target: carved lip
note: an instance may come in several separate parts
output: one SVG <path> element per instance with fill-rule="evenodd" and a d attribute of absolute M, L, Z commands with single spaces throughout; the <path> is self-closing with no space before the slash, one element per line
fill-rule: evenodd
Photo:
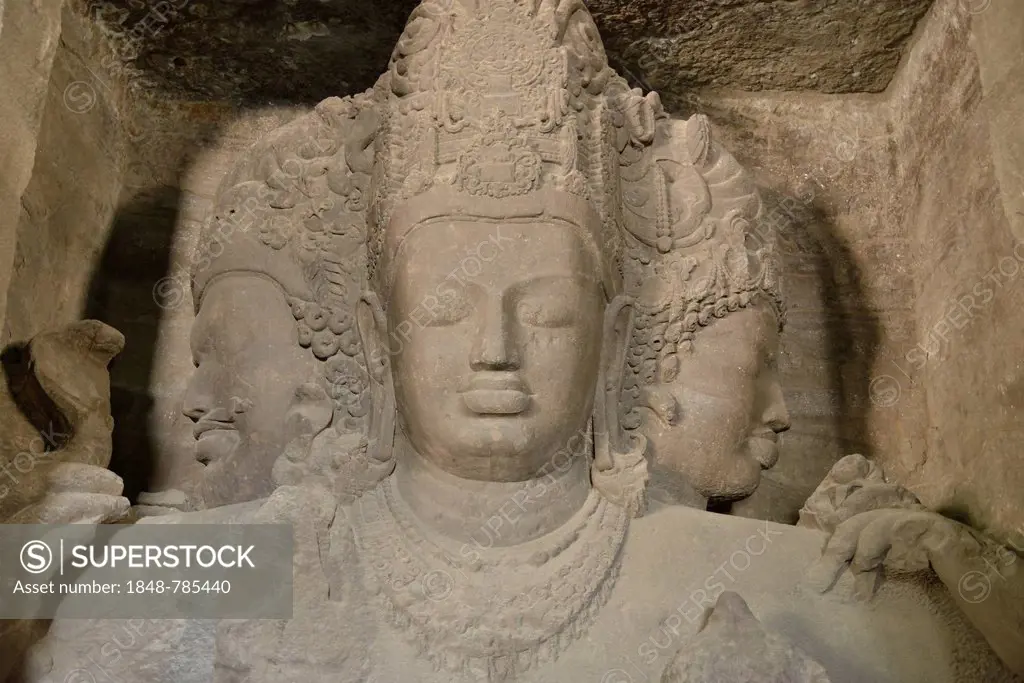
<path fill-rule="evenodd" d="M 492 372 L 490 373 L 478 373 L 471 378 L 466 388 L 462 393 L 463 400 L 468 409 L 474 413 L 484 415 L 513 415 L 521 413 L 528 407 L 531 397 L 524 383 L 515 373 Z"/>
<path fill-rule="evenodd" d="M 195 424 L 193 431 L 194 437 L 197 441 L 205 434 L 209 432 L 222 430 L 231 431 L 237 431 L 237 428 L 231 423 L 214 420 L 202 419 Z"/>
<path fill-rule="evenodd" d="M 770 430 L 762 432 L 758 432 L 749 436 L 749 449 L 751 454 L 760 465 L 762 469 L 768 470 L 775 466 L 778 461 L 780 454 L 778 443 L 779 438 L 778 434 Z"/>

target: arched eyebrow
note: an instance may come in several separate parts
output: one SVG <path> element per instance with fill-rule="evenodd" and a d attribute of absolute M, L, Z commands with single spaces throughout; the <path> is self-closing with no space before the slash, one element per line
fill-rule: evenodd
<path fill-rule="evenodd" d="M 507 289 L 510 293 L 519 294 L 527 294 L 539 289 L 545 289 L 549 287 L 560 288 L 564 291 L 566 287 L 570 287 L 577 284 L 577 278 L 581 276 L 586 284 L 600 285 L 600 280 L 595 274 L 576 269 L 572 269 L 562 273 L 541 273 L 511 284 Z"/>
<path fill-rule="evenodd" d="M 410 236 L 415 232 L 437 224 L 455 220 L 478 223 L 493 226 L 499 231 L 502 224 L 537 224 L 539 219 L 535 217 L 529 217 L 518 219 L 501 219 L 471 216 L 448 216 L 432 218 L 415 224 L 389 249 L 383 251 L 371 285 L 378 289 L 384 300 L 388 299 L 397 277 L 395 265 L 405 256 Z M 549 218 L 544 219 L 569 228 L 584 242 L 584 249 L 589 255 L 596 272 L 586 274 L 595 278 L 600 284 L 606 300 L 611 300 L 616 293 L 611 274 L 606 272 L 608 263 L 604 259 L 593 234 L 583 227 L 570 221 Z"/>

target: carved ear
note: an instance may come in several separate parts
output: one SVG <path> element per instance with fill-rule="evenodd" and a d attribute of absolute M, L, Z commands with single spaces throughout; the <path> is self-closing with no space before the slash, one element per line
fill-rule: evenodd
<path fill-rule="evenodd" d="M 361 340 L 365 364 L 368 374 L 372 402 L 368 430 L 368 454 L 373 461 L 385 462 L 393 458 L 393 451 L 396 413 L 394 391 L 387 339 L 387 322 L 379 299 L 375 293 L 367 291 L 356 305 L 356 320 Z"/>
<path fill-rule="evenodd" d="M 289 440 L 293 439 L 317 435 L 329 426 L 333 417 L 333 402 L 324 389 L 319 385 L 311 382 L 300 385 L 296 390 L 285 421 L 285 426 L 289 433 Z"/>
<path fill-rule="evenodd" d="M 667 426 L 674 426 L 679 423 L 681 409 L 678 400 L 670 388 L 663 385 L 653 385 L 640 388 L 641 399 L 640 404 L 650 409 L 658 419 Z"/>
<path fill-rule="evenodd" d="M 313 383 L 304 383 L 297 388 L 285 420 L 285 427 L 288 436 L 284 452 L 275 461 L 272 471 L 273 482 L 278 486 L 299 484 L 308 476 L 312 474 L 313 463 L 307 462 L 311 454 L 311 449 L 314 439 L 330 426 L 333 416 L 333 402 L 321 385 Z"/>
<path fill-rule="evenodd" d="M 639 434 L 628 435 L 622 430 L 619 419 L 619 405 L 625 369 L 625 356 L 632 333 L 632 299 L 620 294 L 606 309 L 604 324 L 601 365 L 595 399 L 594 422 L 595 461 L 592 470 L 593 485 L 610 501 L 625 508 L 633 516 L 641 516 L 646 509 L 646 489 L 648 478 L 646 457 L 646 438 Z"/>

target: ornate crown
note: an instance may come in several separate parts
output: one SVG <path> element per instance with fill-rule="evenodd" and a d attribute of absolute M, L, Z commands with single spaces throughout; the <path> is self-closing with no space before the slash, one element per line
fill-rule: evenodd
<path fill-rule="evenodd" d="M 352 98 L 331 98 L 256 146 L 226 178 L 192 278 L 197 307 L 204 288 L 216 275 L 235 270 L 259 271 L 279 282 L 288 294 L 302 344 L 327 363 L 328 385 L 356 423 L 364 416 L 366 368 L 360 366 L 351 312 L 366 281 L 387 289 L 387 262 L 408 232 L 432 218 L 460 216 L 500 219 L 546 217 L 572 223 L 597 250 L 608 299 L 623 292 L 635 299 L 634 330 L 625 385 L 634 400 L 639 386 L 673 381 L 679 368 L 677 354 L 688 350 L 699 327 L 758 300 L 770 302 L 782 323 L 783 307 L 774 246 L 775 226 L 762 219 L 762 206 L 752 179 L 724 149 L 712 142 L 707 119 L 671 120 L 664 114 L 657 95 L 631 88 L 609 65 L 596 27 L 582 0 L 424 0 L 412 14 L 385 73 L 372 91 Z M 236 228 L 240 219 L 254 230 Z"/>
<path fill-rule="evenodd" d="M 311 113 L 295 119 L 255 145 L 234 165 L 219 187 L 215 206 L 200 236 L 191 270 L 191 288 L 197 313 L 208 284 L 229 273 L 253 273 L 270 278 L 282 288 L 297 324 L 299 343 L 325 364 L 325 388 L 335 401 L 337 417 L 351 429 L 359 429 L 368 409 L 361 349 L 352 312 L 366 284 L 365 197 L 372 160 L 361 158 L 377 127 L 371 98 L 366 94 L 350 98 L 325 100 Z"/>
<path fill-rule="evenodd" d="M 393 54 L 389 71 L 375 87 L 384 117 L 379 135 L 369 219 L 369 267 L 373 278 L 380 262 L 416 221 L 439 215 L 549 216 L 583 224 L 601 257 L 609 297 L 621 291 L 622 256 L 618 154 L 628 145 L 647 146 L 653 139 L 658 100 L 631 89 L 609 66 L 594 21 L 580 0 L 426 0 L 415 10 Z"/>
<path fill-rule="evenodd" d="M 706 117 L 697 115 L 688 120 L 660 120 L 654 145 L 647 153 L 625 161 L 622 171 L 627 258 L 627 289 L 635 298 L 634 338 L 626 361 L 639 385 L 670 383 L 678 372 L 678 352 L 690 352 L 697 329 L 734 311 L 761 300 L 774 309 L 781 327 L 785 316 L 778 261 L 775 249 L 776 226 L 765 220 L 762 203 L 753 179 L 725 149 L 713 142 Z"/>

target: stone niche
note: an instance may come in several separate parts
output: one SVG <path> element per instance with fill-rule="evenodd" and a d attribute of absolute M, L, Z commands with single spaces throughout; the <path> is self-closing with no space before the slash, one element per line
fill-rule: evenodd
<path fill-rule="evenodd" d="M 1017 569 L 1024 536 L 1018 445 L 1024 436 L 1022 160 L 1018 118 L 1024 102 L 1024 6 L 1004 0 L 909 0 L 902 3 L 782 0 L 426 0 L 402 33 L 414 0 L 372 6 L 353 0 L 0 0 L 0 202 L 0 521 L 270 522 L 293 526 L 297 594 L 293 619 L 177 623 L 115 664 L 144 680 L 308 680 L 518 680 L 521 675 L 631 681 L 632 651 L 664 681 L 1012 680 L 1003 663 L 1022 672 L 1019 572 L 980 607 L 964 568 L 996 557 Z M 475 292 L 503 292 L 463 308 L 477 335 L 471 340 L 448 320 L 380 363 L 380 342 L 469 234 L 483 223 L 512 226 L 526 255 L 477 281 Z M 58 619 L 0 622 L 0 681 L 19 668 L 27 681 L 74 680 L 82 648 L 108 641 L 112 624 Z M 678 483 L 643 455 L 686 440 L 687 409 L 717 437 L 697 444 L 744 456 L 703 470 L 725 493 L 687 505 L 664 505 Z M 540 480 L 537 464 L 571 433 L 588 435 L 525 524 L 467 557 L 466 531 L 488 529 L 517 486 Z M 276 426 L 231 434 L 202 406 L 184 416 L 189 378 L 270 398 L 249 415 Z M 734 363 L 726 339 L 688 376 L 672 353 L 693 341 L 698 326 L 731 330 L 755 352 Z M 261 228 L 215 256 L 210 234 L 260 191 Z M 757 414 L 700 384 L 691 405 L 671 394 L 706 376 L 749 390 Z M 479 60 L 480 36 L 506 37 L 509 54 L 543 56 L 509 77 L 531 59 Z M 481 342 L 508 351 L 507 316 L 534 364 L 480 352 Z M 704 267 L 716 274 L 692 301 L 669 281 Z M 56 466 L 24 469 L 25 442 L 59 453 Z M 448 231 L 449 241 L 401 242 L 425 224 Z M 302 193 L 272 175 L 287 162 L 298 163 Z M 349 313 L 349 280 L 370 284 L 356 316 Z M 775 543 L 770 562 L 746 574 L 755 550 Z M 664 428 L 633 419 L 641 396 Z M 260 331 L 263 303 L 276 303 L 277 324 Z M 549 289 L 529 300 L 538 263 Z M 578 294 L 579 305 L 566 307 L 554 279 Z M 231 396 L 231 419 L 258 404 Z M 217 349 L 192 357 L 190 333 Z M 711 582 L 728 563 L 738 572 L 714 591 Z M 193 291 L 214 293 L 196 319 Z M 776 245 L 744 243 L 761 226 Z M 629 629 L 640 645 L 617 660 Z M 683 586 L 698 587 L 667 613 Z M 723 414 L 751 429 L 730 432 Z"/>
<path fill-rule="evenodd" d="M 1003 538 L 1012 538 L 1024 521 L 1019 492 L 1024 472 L 1016 463 L 1024 388 L 1019 342 L 1024 326 L 1017 281 L 1024 278 L 1020 196 L 1020 136 L 1012 133 L 1021 103 L 1019 38 L 1024 29 L 1024 7 L 997 0 L 922 0 L 903 3 L 695 2 L 599 0 L 590 4 L 616 67 L 639 87 L 657 89 L 673 115 L 707 114 L 715 134 L 756 177 L 782 237 L 788 313 L 779 366 L 793 426 L 783 439 L 781 458 L 754 495 L 722 511 L 792 523 L 803 502 L 836 460 L 848 453 L 865 453 L 933 508 L 955 513 Z M 189 486 L 201 465 L 193 461 L 191 425 L 181 414 L 181 396 L 192 367 L 187 339 L 193 316 L 187 277 L 198 233 L 230 161 L 260 136 L 305 112 L 321 98 L 363 91 L 382 70 L 413 2 L 370 9 L 364 3 L 174 2 L 175 12 L 154 13 L 136 2 L 8 1 L 0 4 L 0 83 L 2 88 L 0 144 L 0 314 L 3 346 L 17 345 L 45 328 L 83 318 L 98 318 L 125 333 L 126 347 L 110 371 L 115 431 L 112 468 L 125 478 L 128 494 Z"/>

